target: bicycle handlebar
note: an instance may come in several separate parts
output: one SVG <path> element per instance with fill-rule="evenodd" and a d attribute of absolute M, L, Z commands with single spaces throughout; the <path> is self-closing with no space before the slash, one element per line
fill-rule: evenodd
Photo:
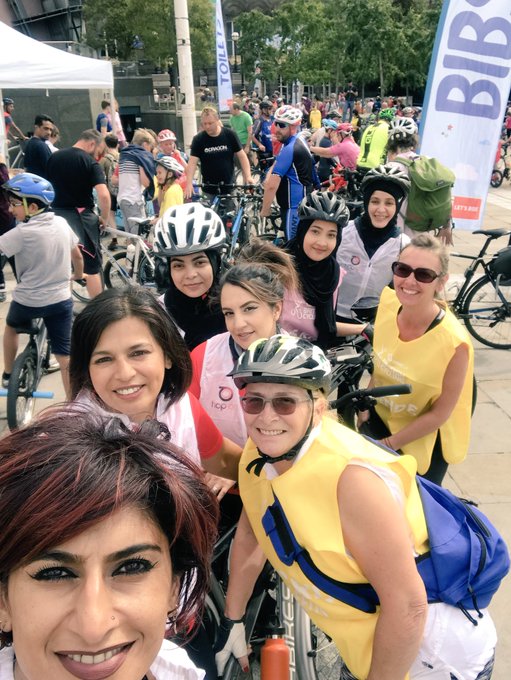
<path fill-rule="evenodd" d="M 352 391 L 333 401 L 329 402 L 330 409 L 340 409 L 348 403 L 353 402 L 354 404 L 365 405 L 375 399 L 386 396 L 394 396 L 406 394 L 410 394 L 413 390 L 409 384 L 397 384 L 399 385 L 383 386 Z"/>

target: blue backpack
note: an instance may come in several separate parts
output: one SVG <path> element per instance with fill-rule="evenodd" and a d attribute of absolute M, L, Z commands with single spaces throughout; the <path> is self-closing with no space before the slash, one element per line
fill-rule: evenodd
<path fill-rule="evenodd" d="M 502 537 L 486 516 L 467 500 L 458 498 L 444 488 L 418 476 L 416 478 L 422 502 L 429 535 L 429 551 L 415 559 L 417 568 L 424 582 L 429 603 L 443 602 L 460 608 L 473 624 L 478 624 L 467 610 L 475 610 L 482 617 L 480 609 L 487 607 L 510 567 L 508 550 Z M 310 581 L 318 588 L 330 596 L 367 613 L 374 613 L 379 602 L 376 592 L 369 583 L 356 584 L 337 581 L 320 571 L 313 562 L 308 552 L 297 541 L 278 498 L 274 494 L 274 502 L 266 511 L 262 519 L 262 524 L 280 560 L 289 567 L 295 562 Z"/>

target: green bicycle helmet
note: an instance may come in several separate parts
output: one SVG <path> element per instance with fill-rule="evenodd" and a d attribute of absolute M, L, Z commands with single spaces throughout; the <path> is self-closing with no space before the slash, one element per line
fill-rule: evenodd
<path fill-rule="evenodd" d="M 393 109 L 388 108 L 380 111 L 379 118 L 388 122 L 392 121 L 395 117 L 395 113 Z"/>

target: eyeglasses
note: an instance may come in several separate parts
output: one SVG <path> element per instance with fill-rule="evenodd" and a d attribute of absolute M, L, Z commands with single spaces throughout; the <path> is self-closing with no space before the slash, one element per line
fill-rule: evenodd
<path fill-rule="evenodd" d="M 310 398 L 304 399 L 299 399 L 284 396 L 267 399 L 259 396 L 245 396 L 240 399 L 243 411 L 248 414 L 254 415 L 262 413 L 267 403 L 271 403 L 272 409 L 279 415 L 290 415 L 294 413 L 298 404 L 311 401 Z"/>
<path fill-rule="evenodd" d="M 284 129 L 289 126 L 287 125 L 289 124 L 285 123 L 279 121 L 275 121 L 276 128 L 277 127 L 281 129 Z"/>
<path fill-rule="evenodd" d="M 393 273 L 400 278 L 408 278 L 413 273 L 417 281 L 423 283 L 431 283 L 442 275 L 437 273 L 433 270 L 426 268 L 421 268 L 421 267 L 414 269 L 408 265 L 402 262 L 394 262 L 391 266 Z"/>
<path fill-rule="evenodd" d="M 23 206 L 23 203 L 18 201 L 9 200 L 9 205 L 12 207 L 19 207 Z"/>

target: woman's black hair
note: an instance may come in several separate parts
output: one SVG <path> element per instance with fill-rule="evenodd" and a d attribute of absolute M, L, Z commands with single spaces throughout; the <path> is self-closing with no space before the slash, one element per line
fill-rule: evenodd
<path fill-rule="evenodd" d="M 70 364 L 69 368 L 72 399 L 76 398 L 77 394 L 83 389 L 94 391 L 89 372 L 89 366 L 92 354 L 102 334 L 111 324 L 129 317 L 135 317 L 146 323 L 152 335 L 172 365 L 165 373 L 161 391 L 172 403 L 177 402 L 186 392 L 191 382 L 192 370 L 190 355 L 177 326 L 150 290 L 135 286 L 128 286 L 124 288 L 115 288 L 107 289 L 91 301 L 75 319 L 72 332 Z"/>

